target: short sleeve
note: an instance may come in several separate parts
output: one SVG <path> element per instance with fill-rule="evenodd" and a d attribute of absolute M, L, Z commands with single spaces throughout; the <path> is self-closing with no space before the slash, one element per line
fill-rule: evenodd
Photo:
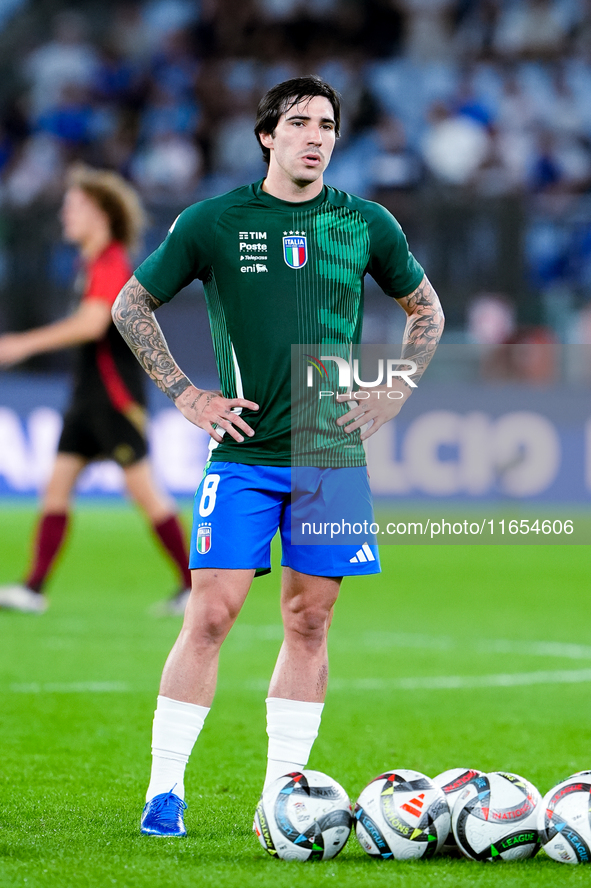
<path fill-rule="evenodd" d="M 394 298 L 404 298 L 418 288 L 424 276 L 424 271 L 409 249 L 407 241 L 400 225 L 388 210 L 378 204 L 372 204 L 366 216 L 369 225 L 370 237 L 370 260 L 367 270 L 386 294 Z"/>
<path fill-rule="evenodd" d="M 195 279 L 205 280 L 209 271 L 209 266 L 206 260 L 212 225 L 209 215 L 203 208 L 204 202 L 187 208 L 176 219 L 163 242 L 135 271 L 135 275 L 142 286 L 151 294 L 162 302 L 168 302 L 182 289 Z"/>

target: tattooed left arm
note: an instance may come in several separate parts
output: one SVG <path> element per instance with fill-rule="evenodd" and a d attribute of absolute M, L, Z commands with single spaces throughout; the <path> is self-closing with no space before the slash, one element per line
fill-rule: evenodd
<path fill-rule="evenodd" d="M 432 358 L 442 334 L 444 323 L 444 316 L 438 297 L 425 275 L 419 287 L 408 296 L 397 300 L 408 315 L 403 340 L 401 357 L 413 361 L 417 368 L 415 372 L 407 374 L 416 384 Z M 405 402 L 414 389 L 399 377 L 393 383 L 389 390 L 372 388 L 369 395 L 375 395 L 357 403 L 349 412 L 337 420 L 337 425 L 344 427 L 345 432 L 350 433 L 365 426 L 369 426 L 361 433 L 361 441 L 369 438 L 385 423 L 397 416 Z M 347 394 L 336 397 L 340 402 L 347 401 L 351 395 Z M 399 397 L 395 399 L 391 398 L 393 388 L 397 390 Z M 383 392 L 386 396 L 380 397 Z"/>
<path fill-rule="evenodd" d="M 407 314 L 407 320 L 403 338 L 401 357 L 413 360 L 417 366 L 417 371 L 411 377 L 415 383 L 420 379 L 434 354 L 442 334 L 444 326 L 444 315 L 437 295 L 427 277 L 424 276 L 418 288 L 408 296 L 397 300 Z"/>

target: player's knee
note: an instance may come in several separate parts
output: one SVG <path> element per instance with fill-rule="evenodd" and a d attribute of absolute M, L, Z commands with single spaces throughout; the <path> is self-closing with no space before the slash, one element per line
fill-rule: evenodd
<path fill-rule="evenodd" d="M 237 616 L 237 612 L 224 601 L 212 601 L 199 608 L 185 621 L 184 628 L 191 638 L 194 644 L 198 646 L 220 644 L 229 632 Z"/>
<path fill-rule="evenodd" d="M 326 637 L 330 621 L 330 611 L 316 604 L 297 607 L 289 607 L 284 610 L 284 623 L 286 635 L 290 634 L 309 643 L 318 644 L 323 643 Z"/>

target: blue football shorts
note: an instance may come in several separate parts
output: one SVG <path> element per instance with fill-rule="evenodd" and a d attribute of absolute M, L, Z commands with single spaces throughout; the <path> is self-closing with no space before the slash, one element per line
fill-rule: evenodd
<path fill-rule="evenodd" d="M 380 573 L 380 566 L 375 534 L 371 529 L 374 519 L 366 467 L 326 468 L 297 468 L 240 464 L 231 462 L 209 462 L 195 497 L 189 567 L 193 569 L 206 568 L 229 569 L 255 569 L 258 576 L 271 570 L 270 549 L 272 540 L 279 529 L 282 543 L 282 565 L 307 575 L 334 577 Z"/>

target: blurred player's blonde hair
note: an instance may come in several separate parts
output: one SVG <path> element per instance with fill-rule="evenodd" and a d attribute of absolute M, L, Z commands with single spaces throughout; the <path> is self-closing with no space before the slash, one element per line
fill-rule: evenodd
<path fill-rule="evenodd" d="M 84 191 L 108 217 L 113 239 L 122 243 L 131 252 L 137 248 L 139 239 L 146 225 L 146 216 L 139 196 L 133 187 L 118 174 L 112 171 L 95 169 L 81 163 L 74 163 L 68 173 L 65 185 L 69 188 L 78 188 Z"/>

